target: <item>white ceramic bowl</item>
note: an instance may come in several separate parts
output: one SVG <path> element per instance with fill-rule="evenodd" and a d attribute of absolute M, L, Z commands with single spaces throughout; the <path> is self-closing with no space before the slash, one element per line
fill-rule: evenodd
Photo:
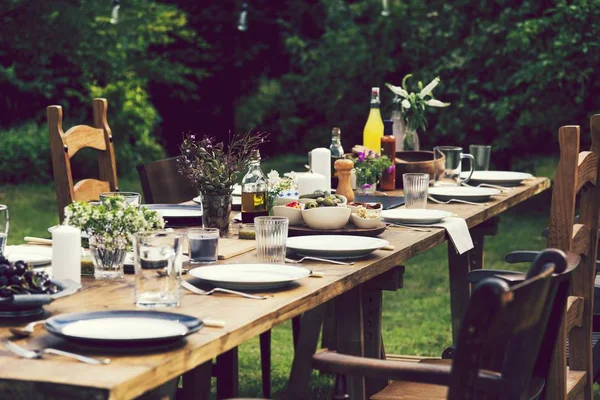
<path fill-rule="evenodd" d="M 341 206 L 336 206 L 334 207 L 321 207 L 302 210 L 302 216 L 305 222 L 310 228 L 323 230 L 330 229 L 340 229 L 348 222 L 351 212 L 349 208 Z"/>
<path fill-rule="evenodd" d="M 298 199 L 296 198 L 282 197 L 277 197 L 275 200 L 275 205 L 278 206 L 283 206 L 292 202 L 298 202 Z"/>
<path fill-rule="evenodd" d="M 366 204 L 373 205 L 378 204 L 381 206 L 377 209 L 368 209 L 369 212 L 376 212 L 377 214 L 381 214 L 382 208 L 381 203 L 371 202 L 369 203 L 364 203 Z M 347 207 L 351 209 L 351 213 L 353 214 L 357 212 L 358 206 L 347 204 Z"/>
<path fill-rule="evenodd" d="M 302 210 L 296 208 L 278 205 L 273 207 L 273 212 L 274 216 L 287 217 L 289 221 L 290 226 L 298 225 L 302 225 L 304 222 L 302 212 Z"/>
<path fill-rule="evenodd" d="M 302 204 L 306 204 L 312 201 L 314 201 L 317 199 L 302 198 L 298 200 L 295 200 L 299 202 Z M 343 202 L 339 204 L 338 207 L 346 207 L 347 203 L 347 199 L 346 197 L 342 195 L 337 195 L 341 197 L 342 201 Z"/>
<path fill-rule="evenodd" d="M 351 222 L 359 228 L 365 229 L 369 229 L 377 227 L 381 225 L 382 224 L 381 219 L 381 217 L 375 218 L 370 218 L 368 219 L 359 217 L 357 214 L 353 213 L 351 215 Z"/>

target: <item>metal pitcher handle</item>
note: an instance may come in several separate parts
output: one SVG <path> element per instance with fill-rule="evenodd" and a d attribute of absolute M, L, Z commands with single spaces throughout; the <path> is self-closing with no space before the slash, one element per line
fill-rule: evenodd
<path fill-rule="evenodd" d="M 459 185 L 463 183 L 464 183 L 468 182 L 471 178 L 473 174 L 474 170 L 474 157 L 470 154 L 461 154 L 461 159 L 466 159 L 464 158 L 470 159 L 470 165 L 469 176 L 465 179 L 461 179 L 459 175 Z"/>

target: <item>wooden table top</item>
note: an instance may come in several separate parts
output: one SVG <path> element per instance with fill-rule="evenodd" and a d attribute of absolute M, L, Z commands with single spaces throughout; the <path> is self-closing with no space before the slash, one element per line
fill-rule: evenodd
<path fill-rule="evenodd" d="M 13 392 L 18 399 L 19 386 L 23 385 L 29 390 L 40 388 L 39 382 L 50 383 L 57 390 L 67 390 L 75 385 L 81 398 L 129 399 L 140 395 L 225 352 L 287 320 L 331 299 L 352 288 L 379 275 L 446 240 L 445 230 L 433 227 L 431 232 L 420 232 L 402 229 L 389 229 L 380 236 L 396 247 L 393 251 L 380 250 L 350 266 L 310 263 L 308 268 L 326 273 L 323 278 L 307 278 L 285 289 L 266 293 L 273 296 L 266 300 L 254 300 L 222 295 L 202 296 L 183 291 L 182 307 L 167 310 L 187 314 L 200 318 L 220 319 L 226 322 L 225 328 L 204 328 L 189 337 L 182 347 L 152 354 L 135 355 L 95 354 L 73 347 L 38 328 L 34 336 L 15 342 L 32 349 L 55 347 L 78 351 L 84 354 L 111 357 L 112 363 L 104 366 L 91 366 L 58 356 L 50 356 L 42 360 L 19 359 L 0 347 L 0 391 L 5 394 Z M 133 302 L 133 278 L 129 275 L 121 281 L 114 282 L 83 279 L 84 289 L 73 296 L 60 299 L 45 307 L 49 314 L 54 315 L 65 313 L 102 310 L 135 309 Z M 504 194 L 496 196 L 484 207 L 460 204 L 440 205 L 428 203 L 428 208 L 449 210 L 466 220 L 470 228 L 491 218 L 549 188 L 551 182 L 546 178 L 536 178 Z M 256 261 L 256 252 L 254 251 L 218 263 L 247 263 Z M 9 338 L 8 323 L 0 321 L 0 336 Z"/>

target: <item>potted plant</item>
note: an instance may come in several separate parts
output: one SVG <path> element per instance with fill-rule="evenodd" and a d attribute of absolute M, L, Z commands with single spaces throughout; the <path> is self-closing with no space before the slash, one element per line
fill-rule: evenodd
<path fill-rule="evenodd" d="M 194 134 L 188 134 L 180 147 L 181 155 L 178 161 L 178 171 L 194 185 L 201 195 L 203 211 L 203 226 L 219 228 L 221 238 L 229 236 L 231 203 L 231 194 L 239 174 L 246 170 L 253 153 L 266 139 L 268 133 L 250 131 L 244 134 L 234 134 L 227 147 L 222 143 L 217 143 L 214 137 L 204 136 L 200 139 Z"/>
<path fill-rule="evenodd" d="M 126 253 L 132 249 L 131 236 L 136 233 L 153 231 L 164 228 L 164 219 L 156 212 L 132 203 L 128 204 L 123 196 L 118 195 L 103 199 L 98 205 L 84 202 L 74 202 L 65 208 L 65 224 L 80 228 L 82 232 L 89 235 L 89 245 L 94 265 L 94 274 L 96 279 L 118 279 L 123 277 L 123 266 Z"/>
<path fill-rule="evenodd" d="M 359 152 L 357 157 L 353 159 L 354 163 L 354 167 L 356 174 L 356 182 L 357 190 L 364 193 L 371 193 L 375 191 L 377 183 L 381 176 L 383 170 L 387 169 L 390 174 L 394 171 L 395 167 L 387 156 L 379 154 L 370 150 Z"/>
<path fill-rule="evenodd" d="M 451 103 L 446 103 L 434 98 L 433 90 L 440 82 L 440 78 L 437 77 L 424 87 L 421 81 L 418 82 L 419 92 L 409 92 L 407 88 L 407 81 L 413 74 L 408 74 L 403 78 L 401 86 L 396 86 L 386 83 L 386 86 L 397 96 L 394 100 L 394 104 L 400 107 L 394 109 L 392 119 L 396 123 L 400 123 L 400 137 L 396 140 L 401 140 L 405 151 L 413 150 L 418 151 L 420 147 L 417 131 L 420 130 L 424 131 L 427 126 L 427 120 L 425 115 L 427 107 L 447 107 Z M 400 114 L 400 119 L 396 117 Z"/>

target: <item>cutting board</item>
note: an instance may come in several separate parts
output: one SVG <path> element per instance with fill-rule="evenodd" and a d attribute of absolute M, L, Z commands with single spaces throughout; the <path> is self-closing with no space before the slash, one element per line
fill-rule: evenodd
<path fill-rule="evenodd" d="M 256 249 L 256 240 L 247 240 L 235 238 L 220 238 L 218 244 L 218 259 L 223 260 L 228 259 L 233 257 Z"/>

